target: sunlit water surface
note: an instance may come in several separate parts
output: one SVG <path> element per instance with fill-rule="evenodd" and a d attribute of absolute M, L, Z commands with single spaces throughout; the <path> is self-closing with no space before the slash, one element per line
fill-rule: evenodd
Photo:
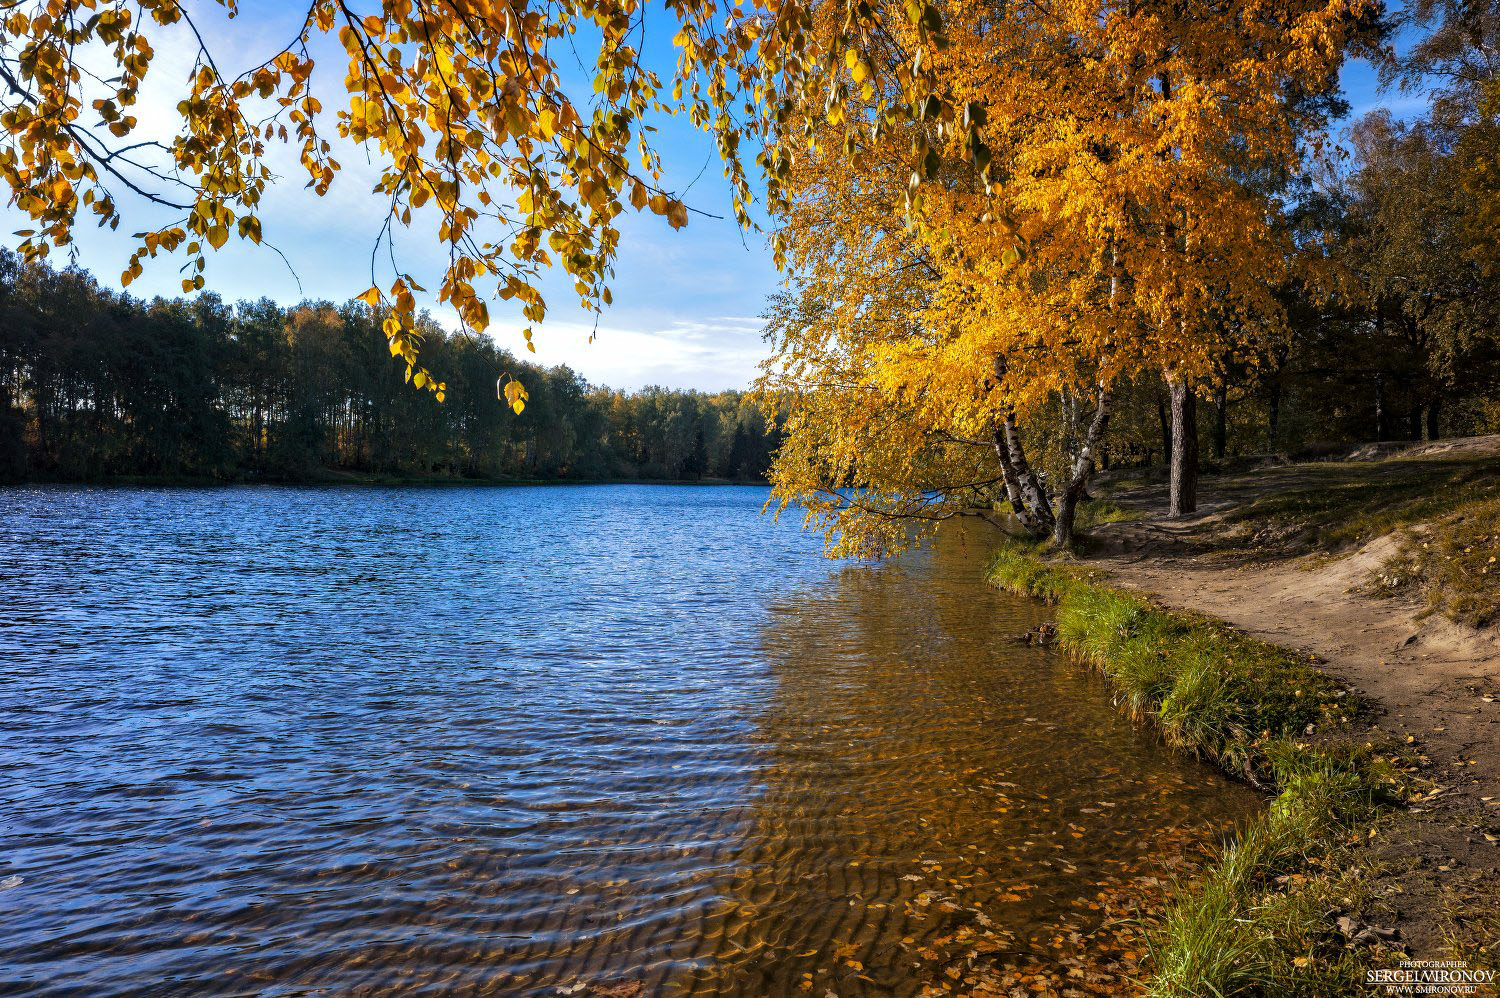
<path fill-rule="evenodd" d="M 984 535 L 950 530 L 935 551 L 876 568 L 823 561 L 816 540 L 761 516 L 764 489 L 560 486 L 556 488 L 32 489 L 0 491 L 0 986 L 3 994 L 154 995 L 447 994 L 544 995 L 913 995 L 944 975 L 927 946 L 977 920 L 1023 939 L 1067 918 L 1120 870 L 1138 870 L 1168 829 L 1211 839 L 1256 805 L 1252 796 L 1130 727 L 1098 682 L 1052 651 L 1018 645 L 1012 637 L 1045 619 L 1045 609 L 983 586 Z"/>

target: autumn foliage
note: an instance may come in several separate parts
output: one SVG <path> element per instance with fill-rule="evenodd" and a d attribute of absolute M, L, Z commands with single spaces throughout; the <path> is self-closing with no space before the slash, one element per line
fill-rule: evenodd
<path fill-rule="evenodd" d="M 434 294 L 476 332 L 488 327 L 490 299 L 516 300 L 527 323 L 540 323 L 547 312 L 538 279 L 545 267 L 562 267 L 586 308 L 610 304 L 608 281 L 620 239 L 616 219 L 627 207 L 663 216 L 675 228 L 687 224 L 688 205 L 660 186 L 662 171 L 645 119 L 654 114 L 685 114 L 716 135 L 736 192 L 735 216 L 748 224 L 752 187 L 742 163 L 741 137 L 752 134 L 776 201 L 782 107 L 857 43 L 890 58 L 881 26 L 868 16 L 842 28 L 815 25 L 811 12 L 792 0 L 749 9 L 706 3 L 669 2 L 682 61 L 667 87 L 638 49 L 649 10 L 636 0 L 615 0 L 517 5 L 506 0 L 390 0 L 360 7 L 336 0 L 314 0 L 290 45 L 236 76 L 222 74 L 193 19 L 193 5 L 173 0 L 46 0 L 8 5 L 0 38 L 0 86 L 4 86 L 0 169 L 17 205 L 34 220 L 18 248 L 29 259 L 68 244 L 81 214 L 113 227 L 121 223 L 120 197 L 127 193 L 181 211 L 178 221 L 143 233 L 121 279 L 128 285 L 149 257 L 184 254 L 184 291 L 202 288 L 203 254 L 237 236 L 258 242 L 264 237 L 258 211 L 272 174 L 266 160 L 271 143 L 293 144 L 314 194 L 325 194 L 340 175 L 331 133 L 365 147 L 382 167 L 374 189 L 388 204 L 382 239 L 431 210 L 448 259 Z M 173 135 L 140 137 L 132 110 L 156 54 L 150 39 L 168 25 L 188 25 L 200 48 L 176 109 L 179 121 Z M 390 281 L 373 285 L 364 298 L 391 306 L 391 350 L 433 391 L 442 383 L 418 365 L 420 338 L 413 330 L 418 280 L 399 268 Z M 580 42 L 597 48 L 590 85 L 571 93 L 558 60 L 579 52 Z M 334 88 L 312 54 L 322 36 L 332 36 L 343 53 L 342 85 Z M 941 22 L 935 9 L 917 4 L 897 16 L 917 21 L 902 34 L 924 40 Z M 915 85 L 924 79 L 916 49 L 897 71 Z"/>
<path fill-rule="evenodd" d="M 838 121 L 826 117 L 805 140 L 788 181 L 783 243 L 792 246 L 792 288 L 772 315 L 778 348 L 762 384 L 769 396 L 792 402 L 791 431 L 775 476 L 779 497 L 805 506 L 843 552 L 868 554 L 901 546 L 912 534 L 906 521 L 933 522 L 982 503 L 999 482 L 1026 527 L 1065 542 L 1109 412 L 1111 388 L 1122 378 L 1153 370 L 1187 387 L 1206 380 L 1227 356 L 1253 363 L 1259 343 L 1278 329 L 1282 308 L 1272 292 L 1293 264 L 1294 252 L 1282 219 L 1276 181 L 1294 171 L 1326 121 L 1318 97 L 1332 87 L 1347 45 L 1372 11 L 1357 1 L 1238 4 L 1068 3 L 1010 8 L 956 4 L 945 7 L 949 44 L 933 58 L 950 100 L 848 154 Z M 1029 460 L 1021 431 L 1049 406 L 1061 411 L 1071 446 L 1066 468 L 1044 489 Z"/>
<path fill-rule="evenodd" d="M 238 76 L 221 73 L 186 4 L 175 0 L 50 0 L 8 6 L 0 41 L 0 168 L 18 206 L 34 220 L 19 247 L 30 258 L 68 244 L 82 215 L 118 226 L 121 191 L 181 210 L 177 222 L 143 233 L 121 280 L 128 283 L 153 256 L 182 254 L 185 291 L 201 287 L 204 254 L 235 236 L 259 242 L 271 143 L 294 145 L 314 194 L 339 181 L 333 133 L 372 154 L 391 231 L 432 216 L 447 257 L 434 292 L 473 331 L 486 329 L 492 299 L 516 300 L 530 325 L 543 321 L 542 270 L 562 267 L 586 308 L 604 308 L 626 206 L 686 225 L 690 208 L 663 184 L 651 116 L 682 114 L 716 137 L 741 225 L 763 195 L 775 257 L 790 281 L 771 322 L 777 349 L 760 387 L 769 412 L 791 412 L 774 482 L 780 501 L 805 506 L 843 552 L 888 551 L 906 541 L 909 521 L 933 522 L 1001 494 L 1028 530 L 1067 542 L 1120 379 L 1159 371 L 1183 401 L 1229 357 L 1248 364 L 1281 320 L 1273 289 L 1293 259 L 1276 192 L 1325 127 L 1325 104 L 1349 46 L 1377 13 L 1370 0 L 1062 0 L 1044 5 L 962 1 L 667 0 L 677 64 L 649 66 L 642 41 L 651 9 L 636 0 L 572 0 L 521 6 L 506 0 L 313 0 L 291 44 Z M 201 47 L 180 99 L 175 135 L 140 139 L 131 109 L 152 63 L 155 31 L 185 22 Z M 442 396 L 446 382 L 423 366 L 415 315 L 421 284 L 394 261 L 390 280 L 376 280 L 361 299 L 384 315 L 386 340 L 412 383 Z M 1063 470 L 1044 483 L 1027 451 L 1027 434 L 1045 409 L 1062 413 L 1067 455 Z M 588 87 L 569 86 L 559 60 L 585 44 L 595 53 Z M 341 86 L 314 72 L 323 37 L 337 40 Z M 521 382 L 504 378 L 497 391 L 519 413 L 528 397 Z"/>

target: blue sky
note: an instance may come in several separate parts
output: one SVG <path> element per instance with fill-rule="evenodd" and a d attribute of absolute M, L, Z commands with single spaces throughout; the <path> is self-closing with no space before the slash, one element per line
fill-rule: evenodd
<path fill-rule="evenodd" d="M 729 218 L 729 193 L 712 142 L 684 122 L 662 124 L 659 146 L 668 167 L 667 189 L 690 189 L 687 200 L 696 208 L 727 216 L 723 221 L 695 215 L 686 229 L 674 231 L 660 218 L 628 212 L 622 217 L 621 251 L 612 287 L 615 304 L 600 318 L 595 343 L 588 342 L 594 318 L 578 309 L 568 281 L 548 281 L 549 319 L 536 333 L 537 361 L 571 366 L 595 383 L 630 389 L 652 384 L 709 391 L 748 386 L 765 351 L 758 316 L 780 283 L 761 233 L 741 233 Z M 233 241 L 209 259 L 205 286 L 230 301 L 268 297 L 288 305 L 304 298 L 344 301 L 371 285 L 371 248 L 385 216 L 369 193 L 376 171 L 357 148 L 334 149 L 345 170 L 326 199 L 304 190 L 293 153 L 282 156 L 276 168 L 287 180 L 270 191 L 261 211 L 265 237 L 285 254 L 297 277 L 274 252 Z M 253 65 L 284 44 L 301 13 L 274 14 L 279 5 L 258 2 L 234 22 L 201 23 L 223 70 Z M 133 246 L 128 233 L 171 217 L 120 199 L 128 214 L 117 234 L 84 223 L 77 234 L 77 262 L 113 287 Z M 157 62 L 136 110 L 143 130 L 170 126 L 174 87 L 189 71 L 192 55 L 180 34 L 156 36 Z M 1426 100 L 1398 93 L 1379 94 L 1374 68 L 1360 62 L 1347 67 L 1342 78 L 1355 117 L 1383 105 L 1401 117 L 1420 113 Z M 418 228 L 397 237 L 398 262 L 424 285 L 435 286 L 445 256 L 430 231 Z M 149 261 L 146 273 L 129 288 L 134 295 L 179 294 L 178 261 Z M 314 81 L 326 105 L 333 106 L 342 90 L 342 52 L 333 47 Z M 520 318 L 494 303 L 491 333 L 502 346 L 523 354 Z M 659 65 L 670 66 L 670 30 L 665 17 L 656 18 L 650 50 Z M 1 221 L 12 231 L 26 222 L 8 206 Z M 436 318 L 453 326 L 451 312 L 434 307 Z M 389 267 L 376 275 L 388 282 Z"/>

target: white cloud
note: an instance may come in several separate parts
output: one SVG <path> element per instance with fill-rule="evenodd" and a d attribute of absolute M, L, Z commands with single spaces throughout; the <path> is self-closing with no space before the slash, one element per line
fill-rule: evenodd
<path fill-rule="evenodd" d="M 631 391 L 651 385 L 712 392 L 750 387 L 768 350 L 761 337 L 761 320 L 753 317 L 719 316 L 676 320 L 661 326 L 630 326 L 610 322 L 608 314 L 598 327 L 576 321 L 550 321 L 537 328 L 533 339 L 537 352 L 527 353 L 520 325 L 495 326 L 489 332 L 497 344 L 524 360 L 548 366 L 568 366 L 592 383 Z M 457 328 L 457 314 L 445 307 L 431 311 L 434 318 L 451 329 Z"/>

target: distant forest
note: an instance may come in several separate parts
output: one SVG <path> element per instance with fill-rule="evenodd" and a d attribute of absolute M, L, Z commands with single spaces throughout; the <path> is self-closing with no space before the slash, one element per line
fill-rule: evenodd
<path fill-rule="evenodd" d="M 546 369 L 520 361 L 484 337 L 453 336 L 424 321 L 423 364 L 448 385 L 444 402 L 404 383 L 405 366 L 391 357 L 378 317 L 362 304 L 308 303 L 285 309 L 268 300 L 229 305 L 210 293 L 192 299 L 142 301 L 101 288 L 85 271 L 23 265 L 14 254 L 0 250 L 0 480 L 103 480 L 126 477 L 307 481 L 336 474 L 488 480 L 762 480 L 778 442 L 756 405 L 738 391 L 715 394 L 649 388 L 629 394 L 591 385 L 566 367 Z M 521 379 L 530 398 L 519 416 L 496 398 L 496 381 L 505 372 Z"/>

